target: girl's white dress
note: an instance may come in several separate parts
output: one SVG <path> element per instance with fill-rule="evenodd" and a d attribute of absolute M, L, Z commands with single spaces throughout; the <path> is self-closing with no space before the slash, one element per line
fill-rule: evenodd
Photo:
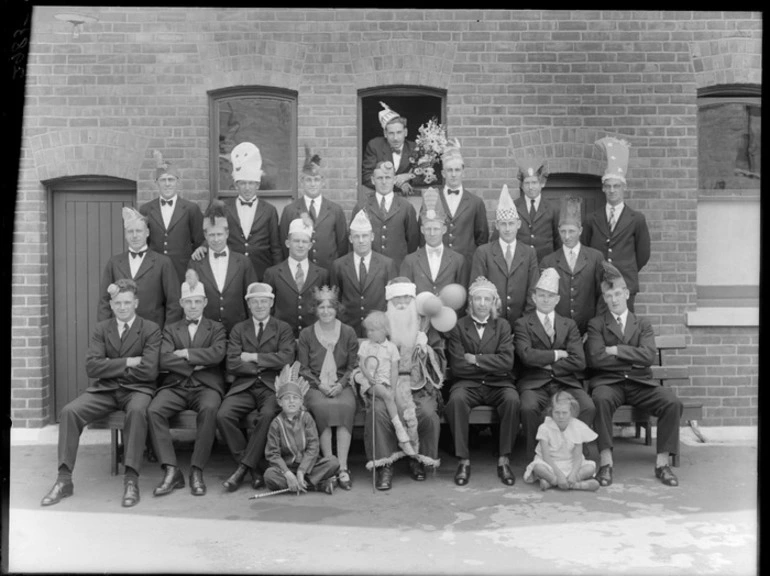
<path fill-rule="evenodd" d="M 536 437 L 538 443 L 535 452 L 535 457 L 525 470 L 523 478 L 525 482 L 533 483 L 536 479 L 533 473 L 534 464 L 540 463 L 551 469 L 542 457 L 542 446 L 545 445 L 552 459 L 566 477 L 572 470 L 572 451 L 575 445 L 593 441 L 598 435 L 583 422 L 573 417 L 563 432 L 551 417 L 546 416 L 544 422 L 539 426 Z M 592 464 L 595 471 L 596 464 L 591 460 L 586 460 L 581 452 L 581 464 Z"/>

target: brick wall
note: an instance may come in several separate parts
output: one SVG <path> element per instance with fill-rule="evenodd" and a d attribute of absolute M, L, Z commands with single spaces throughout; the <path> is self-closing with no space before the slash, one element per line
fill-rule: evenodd
<path fill-rule="evenodd" d="M 47 188 L 40 182 L 72 175 L 99 174 L 136 180 L 139 204 L 150 199 L 154 193 L 152 149 L 157 148 L 184 173 L 183 194 L 205 207 L 208 201 L 208 90 L 240 85 L 260 85 L 298 90 L 298 144 L 309 143 L 325 157 L 329 197 L 352 209 L 358 183 L 358 90 L 393 84 L 415 84 L 446 90 L 449 136 L 460 138 L 465 151 L 467 187 L 483 195 L 491 211 L 503 183 L 512 184 L 516 175 L 512 155 L 525 151 L 543 152 L 551 161 L 550 171 L 600 175 L 604 163 L 592 141 L 608 133 L 632 142 L 628 203 L 646 214 L 651 229 L 653 257 L 640 277 L 645 291 L 638 296 L 638 311 L 651 318 L 659 334 L 688 333 L 690 347 L 671 361 L 692 366 L 694 379 L 678 393 L 705 403 L 705 424 L 754 424 L 757 420 L 758 329 L 688 329 L 684 314 L 695 307 L 697 191 L 696 89 L 728 81 L 761 84 L 761 17 L 760 13 L 718 12 L 393 10 L 132 8 L 34 6 L 19 178 L 12 275 L 12 416 L 17 426 L 39 426 L 52 421 L 49 352 Z M 52 16 L 69 10 L 99 17 L 73 39 L 70 25 Z"/>

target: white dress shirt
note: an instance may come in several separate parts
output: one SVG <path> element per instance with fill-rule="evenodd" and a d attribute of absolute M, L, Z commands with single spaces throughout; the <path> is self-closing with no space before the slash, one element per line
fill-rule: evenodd
<path fill-rule="evenodd" d="M 578 257 L 580 253 L 581 245 L 579 241 L 575 247 L 570 249 L 565 245 L 563 245 L 563 251 L 569 265 L 570 259 L 570 253 L 572 252 L 574 255 L 574 262 L 576 263 Z"/>
<path fill-rule="evenodd" d="M 311 198 L 305 195 L 304 194 L 304 199 L 307 212 L 310 213 L 310 207 L 311 201 L 314 201 L 314 207 L 316 216 L 320 214 L 320 210 L 322 202 L 322 196 L 320 195 L 314 198 Z"/>
<path fill-rule="evenodd" d="M 490 319 L 490 316 L 483 320 L 481 320 L 472 315 L 471 314 L 471 318 L 474 322 L 474 326 L 480 339 L 483 337 L 485 326 L 479 327 L 475 322 L 483 323 L 487 323 Z"/>
<path fill-rule="evenodd" d="M 444 196 L 451 216 L 454 217 L 458 207 L 464 193 L 464 188 L 463 190 L 462 184 L 459 189 L 460 190 L 459 194 L 448 194 L 449 187 L 447 186 L 444 187 Z"/>
<path fill-rule="evenodd" d="M 616 226 L 624 207 L 624 202 L 622 202 L 617 205 L 613 207 L 613 206 L 608 203 L 606 205 L 606 214 L 607 222 L 610 223 L 610 212 L 614 207 L 614 212 L 615 222 Z"/>
<path fill-rule="evenodd" d="M 627 326 L 628 309 L 626 309 L 622 314 L 618 315 L 612 313 L 613 317 L 618 321 L 618 317 L 620 318 L 620 322 L 623 327 L 623 334 L 625 334 L 625 329 Z"/>
<path fill-rule="evenodd" d="M 539 210 L 539 206 L 541 201 L 542 195 L 543 194 L 540 194 L 534 199 L 535 211 Z M 526 212 L 529 213 L 532 201 L 532 199 L 526 196 L 524 196 L 525 200 Z"/>
<path fill-rule="evenodd" d="M 222 292 L 224 287 L 227 273 L 229 257 L 229 248 L 225 247 L 222 252 L 226 253 L 224 257 L 215 257 L 214 250 L 209 249 L 208 254 L 209 262 L 219 291 Z"/>
<path fill-rule="evenodd" d="M 168 229 L 170 221 L 172 217 L 178 202 L 178 195 L 176 194 L 168 200 L 172 202 L 170 206 L 166 204 L 165 206 L 161 201 L 160 204 L 160 208 L 163 221 L 165 229 Z M 162 201 L 166 199 L 161 198 Z"/>
<path fill-rule="evenodd" d="M 117 320 L 118 329 L 118 333 L 119 337 L 123 338 L 124 325 L 125 327 L 126 325 L 129 330 L 131 328 L 136 318 L 135 314 L 129 321 L 125 322 L 123 322 L 119 320 Z"/>
<path fill-rule="evenodd" d="M 392 159 L 394 166 L 395 171 L 397 171 L 400 164 L 403 153 L 403 144 L 402 146 L 399 151 L 399 152 L 392 151 Z"/>
<path fill-rule="evenodd" d="M 135 277 L 143 261 L 146 256 L 146 252 L 148 248 L 146 244 L 140 249 L 136 251 L 129 249 L 129 256 L 128 256 L 131 275 L 132 279 Z M 135 257 L 131 255 L 131 252 L 145 252 L 139 257 Z"/>
<path fill-rule="evenodd" d="M 509 244 L 505 242 L 502 238 L 499 238 L 499 244 L 502 250 L 503 257 L 505 258 L 506 251 Z M 516 254 L 515 253 L 517 241 L 514 238 L 514 241 L 510 243 L 511 251 L 512 255 Z"/>
<path fill-rule="evenodd" d="M 394 196 L 394 194 L 391 190 L 391 192 L 385 195 L 384 194 L 385 204 L 385 210 L 386 212 L 390 211 Z M 383 196 L 376 192 L 375 197 L 377 205 L 379 206 L 383 197 Z"/>
<path fill-rule="evenodd" d="M 249 237 L 252 225 L 254 220 L 258 202 L 258 198 L 255 197 L 252 206 L 244 206 L 241 202 L 241 197 L 239 196 L 236 200 L 236 208 L 243 233 L 245 238 Z"/>
<path fill-rule="evenodd" d="M 309 268 L 309 262 L 308 258 L 303 259 L 305 260 L 299 261 L 295 260 L 293 257 L 289 256 L 287 260 L 290 270 L 293 279 L 295 279 L 297 271 L 297 267 L 301 264 L 305 280 L 307 279 L 308 272 Z"/>
<path fill-rule="evenodd" d="M 202 316 L 198 318 L 198 322 L 194 324 L 187 324 L 188 331 L 190 339 L 191 345 L 194 338 L 194 337 L 200 324 L 202 317 Z"/>
<path fill-rule="evenodd" d="M 443 243 L 435 248 L 426 245 L 425 248 L 432 280 L 435 281 L 438 275 L 441 263 L 441 259 L 443 255 Z"/>

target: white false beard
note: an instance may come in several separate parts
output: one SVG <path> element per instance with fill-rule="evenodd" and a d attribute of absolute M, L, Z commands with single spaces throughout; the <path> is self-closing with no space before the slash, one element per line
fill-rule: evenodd
<path fill-rule="evenodd" d="M 402 310 L 397 309 L 390 301 L 387 306 L 387 316 L 390 323 L 391 331 L 390 340 L 398 347 L 400 351 L 410 351 L 414 348 L 419 328 L 419 319 L 416 307 L 416 303 L 413 299 L 406 308 Z"/>

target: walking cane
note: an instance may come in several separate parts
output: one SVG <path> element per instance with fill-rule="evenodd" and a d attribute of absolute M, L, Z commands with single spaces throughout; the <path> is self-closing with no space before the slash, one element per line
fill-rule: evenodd
<path fill-rule="evenodd" d="M 372 485 L 373 493 L 376 493 L 376 468 L 374 464 L 376 453 L 376 436 L 375 413 L 375 392 L 373 384 L 371 387 L 371 401 L 372 423 L 372 453 L 373 457 L 372 468 Z M 379 364 L 379 359 L 375 356 L 370 355 L 365 359 L 363 369 L 370 382 L 374 381 Z"/>
<path fill-rule="evenodd" d="M 282 489 L 269 492 L 265 493 L 257 494 L 254 495 L 249 498 L 250 500 L 263 498 L 266 497 L 279 494 L 285 493 L 290 491 L 290 488 L 284 488 L 286 489 Z"/>

